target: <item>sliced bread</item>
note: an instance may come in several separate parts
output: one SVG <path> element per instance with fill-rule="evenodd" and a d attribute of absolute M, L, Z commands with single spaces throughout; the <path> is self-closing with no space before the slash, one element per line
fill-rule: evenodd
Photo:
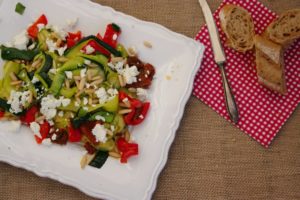
<path fill-rule="evenodd" d="M 227 38 L 227 45 L 239 52 L 245 52 L 254 48 L 254 43 L 253 39 L 255 34 L 253 21 L 251 16 L 248 12 L 248 11 L 241 7 L 234 5 L 228 4 L 230 5 L 225 5 L 221 10 L 219 14 L 221 25 L 221 27 L 225 34 Z"/>
<path fill-rule="evenodd" d="M 270 40 L 271 40 L 286 47 L 296 39 L 300 37 L 300 9 L 292 9 L 294 10 L 289 10 L 284 12 L 280 15 L 278 19 L 271 23 L 266 30 L 266 33 Z"/>
<path fill-rule="evenodd" d="M 256 35 L 254 39 L 256 51 L 256 60 L 257 74 L 259 83 L 269 88 L 282 94 L 286 94 L 286 84 L 284 72 L 283 53 L 283 48 L 282 46 L 271 41 L 261 36 Z"/>

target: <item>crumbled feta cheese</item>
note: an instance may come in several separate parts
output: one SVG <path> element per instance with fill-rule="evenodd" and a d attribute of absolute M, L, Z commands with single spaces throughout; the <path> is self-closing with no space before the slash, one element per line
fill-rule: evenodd
<path fill-rule="evenodd" d="M 83 104 L 86 105 L 88 104 L 88 100 L 85 96 L 83 99 Z"/>
<path fill-rule="evenodd" d="M 58 112 L 58 116 L 61 117 L 65 116 L 64 115 L 64 113 L 65 112 L 62 111 Z"/>
<path fill-rule="evenodd" d="M 81 78 L 83 78 L 87 75 L 86 74 L 87 69 L 85 68 L 81 70 L 80 73 Z"/>
<path fill-rule="evenodd" d="M 94 118 L 97 120 L 101 120 L 101 121 L 105 122 L 105 118 L 102 116 L 98 115 Z"/>
<path fill-rule="evenodd" d="M 80 106 L 78 102 L 77 101 L 74 103 L 75 107 L 79 107 Z"/>
<path fill-rule="evenodd" d="M 73 75 L 74 74 L 70 71 L 65 71 L 66 76 L 68 79 L 72 79 Z"/>
<path fill-rule="evenodd" d="M 18 49 L 22 50 L 26 50 L 27 49 L 27 45 L 29 41 L 29 37 L 28 36 L 27 31 L 23 30 L 23 31 L 14 37 L 13 40 L 12 44 L 14 45 L 11 45 Z"/>
<path fill-rule="evenodd" d="M 49 120 L 48 122 L 50 126 L 53 126 L 54 124 L 53 120 Z"/>
<path fill-rule="evenodd" d="M 137 80 L 136 76 L 139 75 L 139 71 L 138 71 L 136 66 L 131 66 L 130 68 L 127 64 L 123 70 L 122 69 L 122 74 L 126 83 L 127 84 L 131 84 L 137 81 Z"/>
<path fill-rule="evenodd" d="M 56 74 L 57 70 L 58 69 L 52 68 L 48 71 L 51 72 L 49 73 Z"/>
<path fill-rule="evenodd" d="M 41 107 L 40 112 L 45 116 L 47 120 L 54 118 L 57 112 L 56 108 L 60 106 L 60 102 L 52 95 L 47 95 L 49 96 L 43 97 L 41 103 Z"/>
<path fill-rule="evenodd" d="M 37 137 L 41 138 L 40 129 L 40 125 L 36 122 L 31 122 L 30 125 L 31 130 L 33 131 L 34 135 L 39 136 Z"/>
<path fill-rule="evenodd" d="M 83 107 L 83 110 L 88 111 L 88 107 Z"/>
<path fill-rule="evenodd" d="M 105 143 L 107 140 L 106 133 L 107 135 L 107 130 L 103 125 L 97 124 L 96 125 L 93 129 L 92 132 L 92 134 L 95 136 L 96 142 L 100 142 Z"/>
<path fill-rule="evenodd" d="M 120 74 L 122 74 L 124 65 L 124 62 L 122 61 L 120 61 L 114 64 L 111 62 L 108 63 L 108 66 L 112 69 L 116 71 Z"/>
<path fill-rule="evenodd" d="M 55 134 L 54 133 L 51 137 L 51 140 L 54 141 L 57 139 L 57 135 Z"/>
<path fill-rule="evenodd" d="M 89 65 L 91 64 L 91 61 L 86 59 L 84 60 L 84 64 Z"/>
<path fill-rule="evenodd" d="M 39 79 L 34 76 L 32 77 L 34 78 L 30 81 L 34 84 L 36 83 L 39 82 Z"/>
<path fill-rule="evenodd" d="M 53 29 L 53 25 L 52 24 L 48 24 L 44 27 L 47 29 Z"/>
<path fill-rule="evenodd" d="M 107 90 L 107 95 L 108 93 L 110 97 L 113 97 L 117 95 L 118 94 L 118 90 L 116 89 L 111 88 Z"/>
<path fill-rule="evenodd" d="M 57 48 L 58 55 L 59 54 L 61 56 L 63 56 L 64 53 L 67 48 L 67 45 L 64 46 L 59 48 Z"/>
<path fill-rule="evenodd" d="M 91 85 L 88 83 L 85 84 L 86 88 L 90 88 Z"/>
<path fill-rule="evenodd" d="M 111 62 L 109 62 L 108 65 L 111 69 L 114 69 L 115 67 L 115 65 Z"/>
<path fill-rule="evenodd" d="M 142 101 L 145 101 L 148 97 L 148 95 L 147 90 L 146 90 L 142 88 L 137 88 L 137 94 L 138 98 Z"/>
<path fill-rule="evenodd" d="M 37 24 L 38 30 L 41 31 L 44 27 L 45 29 L 45 25 L 41 23 L 39 24 Z"/>
<path fill-rule="evenodd" d="M 35 48 L 36 44 L 34 43 L 33 43 L 29 46 L 28 47 L 29 50 L 33 50 Z"/>
<path fill-rule="evenodd" d="M 7 102 L 7 103 L 11 105 L 11 107 L 9 111 L 12 113 L 17 113 L 15 114 L 22 112 L 23 108 L 28 101 L 30 96 L 30 92 L 29 91 L 19 92 L 12 90 L 10 94 L 10 96 Z"/>
<path fill-rule="evenodd" d="M 49 95 L 43 98 L 42 97 L 41 103 L 41 107 L 40 112 L 45 116 L 47 120 L 52 120 L 50 119 L 54 118 L 57 113 L 57 109 L 56 108 L 60 106 L 64 106 L 65 107 L 69 105 L 71 101 L 70 99 L 66 99 L 63 97 L 58 98 L 60 99 L 56 99 L 53 95 Z"/>
<path fill-rule="evenodd" d="M 56 43 L 52 40 L 47 38 L 46 41 L 46 42 L 49 52 L 55 52 L 53 51 L 57 50 L 57 48 Z"/>
<path fill-rule="evenodd" d="M 49 52 L 53 52 L 57 51 L 60 56 L 62 56 L 67 48 L 67 46 L 66 45 L 62 47 L 57 47 L 56 43 L 52 40 L 50 39 L 46 39 L 46 42 Z"/>
<path fill-rule="evenodd" d="M 68 34 L 64 29 L 57 26 L 53 26 L 52 28 L 55 33 L 63 40 L 65 40 L 65 39 L 68 35 Z"/>
<path fill-rule="evenodd" d="M 42 140 L 42 144 L 48 146 L 52 144 L 51 139 L 49 138 L 44 139 Z"/>
<path fill-rule="evenodd" d="M 95 93 L 99 100 L 99 103 L 102 104 L 103 104 L 112 99 L 118 94 L 118 91 L 115 89 L 113 89 L 111 88 L 106 91 L 105 88 L 102 87 L 97 90 L 96 91 Z"/>
<path fill-rule="evenodd" d="M 91 54 L 95 52 L 95 50 L 92 46 L 88 45 L 87 45 L 85 49 L 85 53 L 87 54 Z"/>
<path fill-rule="evenodd" d="M 116 131 L 115 130 L 115 126 L 114 125 L 110 125 L 112 126 L 110 127 L 112 132 Z"/>
<path fill-rule="evenodd" d="M 106 89 L 102 87 L 98 89 L 95 93 L 96 95 L 99 99 L 100 104 L 102 104 L 106 102 L 107 98 L 107 94 L 105 90 Z"/>
<path fill-rule="evenodd" d="M 60 97 L 60 100 L 63 107 L 64 107 L 68 106 L 71 102 L 71 100 L 63 97 Z"/>
<path fill-rule="evenodd" d="M 124 103 L 129 101 L 127 97 L 122 100 Z"/>
<path fill-rule="evenodd" d="M 112 38 L 114 40 L 116 40 L 118 36 L 117 34 L 114 34 Z"/>
<path fill-rule="evenodd" d="M 70 27 L 71 29 L 76 27 L 78 22 L 78 18 L 77 17 L 73 19 L 68 19 L 67 18 L 66 23 L 69 29 Z"/>

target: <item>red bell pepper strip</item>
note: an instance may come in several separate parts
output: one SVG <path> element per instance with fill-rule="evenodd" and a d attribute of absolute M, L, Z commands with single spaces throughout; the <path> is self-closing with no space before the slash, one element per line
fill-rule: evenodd
<path fill-rule="evenodd" d="M 82 37 L 82 35 L 81 31 L 78 31 L 74 33 L 69 32 L 67 37 L 66 39 L 67 43 L 67 47 L 70 48 L 74 46 Z"/>
<path fill-rule="evenodd" d="M 50 131 L 51 126 L 50 125 L 47 121 L 44 121 L 43 124 L 40 125 L 40 132 L 42 139 L 43 139 L 47 138 Z"/>
<path fill-rule="evenodd" d="M 131 107 L 138 108 L 136 107 L 140 107 L 142 106 L 142 102 L 140 100 L 130 97 L 129 95 L 122 91 L 119 91 L 119 99 L 121 102 L 125 100 L 126 98 L 130 103 Z"/>
<path fill-rule="evenodd" d="M 32 106 L 31 108 L 27 110 L 25 114 L 20 117 L 21 122 L 27 125 L 30 125 L 30 123 L 35 121 L 35 116 L 38 111 L 38 107 L 36 106 Z"/>
<path fill-rule="evenodd" d="M 4 111 L 0 111 L 0 118 L 2 118 L 5 114 L 5 112 Z"/>
<path fill-rule="evenodd" d="M 150 105 L 150 103 L 148 102 L 144 102 L 141 107 L 135 107 L 137 108 L 131 107 L 132 111 L 128 114 L 124 116 L 124 120 L 126 124 L 131 125 L 137 125 L 143 122 L 148 112 Z"/>
<path fill-rule="evenodd" d="M 38 27 L 38 23 L 39 24 L 47 25 L 48 21 L 45 15 L 43 13 L 29 28 L 28 26 L 27 32 L 29 36 L 35 39 L 37 36 L 39 31 Z"/>
<path fill-rule="evenodd" d="M 132 111 L 123 117 L 126 124 L 131 125 L 137 125 L 143 122 L 148 112 L 150 105 L 150 103 L 148 102 L 143 103 L 137 99 L 133 98 L 129 96 L 124 92 L 120 91 L 119 94 L 119 100 L 122 101 L 126 100 L 127 98 L 130 103 L 131 107 L 130 107 Z"/>
<path fill-rule="evenodd" d="M 119 150 L 121 153 L 121 157 L 120 162 L 123 163 L 127 163 L 128 158 L 135 155 L 138 155 L 138 144 L 134 143 L 129 143 L 123 138 L 119 138 L 117 141 L 117 146 Z"/>
<path fill-rule="evenodd" d="M 40 133 L 41 137 L 39 137 L 36 135 L 34 135 L 35 139 L 37 143 L 37 144 L 41 144 L 44 139 L 48 137 L 50 130 L 51 126 L 50 125 L 47 121 L 44 121 L 43 124 L 40 125 Z"/>
<path fill-rule="evenodd" d="M 81 137 L 81 133 L 79 129 L 75 129 L 72 125 L 71 123 L 68 127 L 68 133 L 69 137 L 68 138 L 70 142 L 77 142 L 81 141 L 82 135 Z"/>
<path fill-rule="evenodd" d="M 101 40 L 103 40 L 103 38 L 100 33 L 97 33 L 96 37 Z"/>
<path fill-rule="evenodd" d="M 113 23 L 112 24 L 108 24 L 106 28 L 105 35 L 104 33 L 103 41 L 107 43 L 114 48 L 116 48 L 117 44 L 117 40 L 120 34 L 121 34 L 121 30 L 119 26 Z"/>
<path fill-rule="evenodd" d="M 37 143 L 37 144 L 41 144 L 43 140 L 43 139 L 39 137 L 36 135 L 34 135 L 35 139 Z"/>
<path fill-rule="evenodd" d="M 96 42 L 97 41 L 92 40 L 90 41 L 89 41 L 87 45 L 86 45 L 81 49 L 85 52 L 84 53 L 88 54 L 92 54 L 96 52 L 98 52 L 107 56 L 111 55 L 110 54 L 107 50 Z M 89 53 L 87 49 L 88 47 L 88 46 L 93 48 L 96 51 Z"/>

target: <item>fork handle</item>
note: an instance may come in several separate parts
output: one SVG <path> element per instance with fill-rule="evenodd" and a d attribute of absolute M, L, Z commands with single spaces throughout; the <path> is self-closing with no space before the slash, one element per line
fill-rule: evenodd
<path fill-rule="evenodd" d="M 239 118 L 238 110 L 233 94 L 232 94 L 230 86 L 227 79 L 224 67 L 224 64 L 219 64 L 219 67 L 221 72 L 223 85 L 225 98 L 226 102 L 226 107 L 229 114 L 230 118 L 235 124 L 238 122 Z"/>

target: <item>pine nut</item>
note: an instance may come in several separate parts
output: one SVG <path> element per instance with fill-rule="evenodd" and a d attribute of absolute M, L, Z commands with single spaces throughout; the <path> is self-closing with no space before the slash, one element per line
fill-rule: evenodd
<path fill-rule="evenodd" d="M 136 88 L 128 88 L 128 91 L 131 92 L 136 92 Z"/>
<path fill-rule="evenodd" d="M 12 72 L 9 74 L 12 81 L 18 81 L 18 79 L 15 74 L 16 73 Z"/>
<path fill-rule="evenodd" d="M 70 89 L 68 88 L 70 88 L 70 83 L 68 79 L 66 79 L 65 82 L 66 88 Z"/>
<path fill-rule="evenodd" d="M 89 154 L 85 154 L 82 158 L 80 162 L 80 165 L 83 170 L 86 166 L 87 165 L 92 161 L 95 156 L 95 154 L 91 155 Z"/>
<path fill-rule="evenodd" d="M 112 59 L 111 57 L 111 62 L 114 63 L 120 62 L 124 60 L 123 57 L 113 57 Z"/>
<path fill-rule="evenodd" d="M 110 156 L 114 158 L 120 158 L 121 157 L 119 153 L 111 151 L 109 152 L 109 156 Z"/>
<path fill-rule="evenodd" d="M 130 109 L 122 109 L 124 110 L 120 110 L 118 113 L 122 115 L 125 114 L 127 114 L 133 111 Z"/>
<path fill-rule="evenodd" d="M 78 86 L 79 90 L 83 90 L 86 82 L 86 78 L 82 78 L 79 84 L 79 88 Z"/>
<path fill-rule="evenodd" d="M 22 83 L 22 81 L 20 80 L 16 80 L 18 81 L 12 81 L 10 84 L 10 85 L 14 86 L 18 86 L 16 85 L 20 86 Z"/>
<path fill-rule="evenodd" d="M 56 42 L 56 46 L 59 47 L 61 46 L 62 42 L 63 41 L 59 38 Z"/>
<path fill-rule="evenodd" d="M 101 76 L 96 76 L 91 78 L 92 81 L 99 80 L 103 80 L 103 77 Z"/>
<path fill-rule="evenodd" d="M 137 54 L 136 50 L 134 49 L 136 48 L 130 47 L 128 49 L 128 54 L 131 56 L 136 56 Z"/>
<path fill-rule="evenodd" d="M 125 132 L 125 140 L 128 141 L 130 140 L 130 134 L 128 130 Z"/>
<path fill-rule="evenodd" d="M 67 62 L 69 59 L 63 56 L 62 56 L 58 58 L 57 61 L 62 62 Z"/>
<path fill-rule="evenodd" d="M 102 80 L 96 80 L 92 82 L 91 85 L 98 85 L 102 83 L 104 81 Z"/>
<path fill-rule="evenodd" d="M 118 75 L 119 83 L 120 81 L 120 86 L 123 87 L 126 85 L 124 78 L 122 75 Z"/>
<path fill-rule="evenodd" d="M 145 47 L 150 48 L 152 48 L 152 44 L 148 41 L 144 41 L 144 43 L 143 43 Z"/>
<path fill-rule="evenodd" d="M 35 61 L 34 61 L 31 66 L 32 66 L 32 68 L 36 69 L 41 65 L 42 61 L 43 60 L 39 59 Z"/>
<path fill-rule="evenodd" d="M 130 108 L 130 104 L 129 106 L 126 104 L 122 102 L 119 103 L 119 104 L 121 107 Z"/>

